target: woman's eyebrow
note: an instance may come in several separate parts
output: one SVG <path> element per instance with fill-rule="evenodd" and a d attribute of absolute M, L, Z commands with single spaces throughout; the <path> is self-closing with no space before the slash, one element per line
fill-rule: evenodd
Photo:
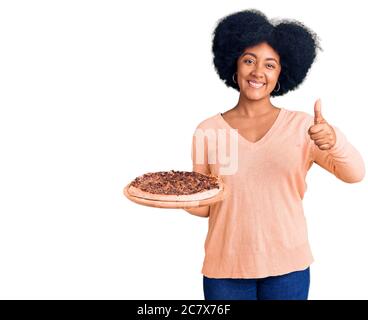
<path fill-rule="evenodd" d="M 246 52 L 242 54 L 241 57 L 245 55 L 250 55 L 255 57 L 256 58 L 257 58 L 256 54 L 250 52 Z M 273 60 L 278 63 L 278 61 L 274 58 L 270 57 L 265 59 L 266 60 Z"/>

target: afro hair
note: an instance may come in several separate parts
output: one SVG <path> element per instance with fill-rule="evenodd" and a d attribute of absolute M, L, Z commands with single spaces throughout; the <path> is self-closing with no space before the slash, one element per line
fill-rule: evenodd
<path fill-rule="evenodd" d="M 298 21 L 294 20 L 282 20 L 278 22 L 272 22 L 260 11 L 255 9 L 251 9 L 234 13 L 224 17 L 219 20 L 213 33 L 212 49 L 213 55 L 213 62 L 217 73 L 227 86 L 229 86 L 239 91 L 239 86 L 233 82 L 233 75 L 237 70 L 237 60 L 243 52 L 245 48 L 253 46 L 263 42 L 267 43 L 280 55 L 281 71 L 279 78 L 280 87 L 279 91 L 272 91 L 271 96 L 279 96 L 297 88 L 304 80 L 317 54 L 317 48 L 322 51 L 317 34 Z"/>

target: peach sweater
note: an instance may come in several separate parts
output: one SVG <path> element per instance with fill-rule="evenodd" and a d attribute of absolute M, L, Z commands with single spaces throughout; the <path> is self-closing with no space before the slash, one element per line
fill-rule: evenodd
<path fill-rule="evenodd" d="M 192 153 L 193 171 L 216 174 L 220 176 L 229 189 L 229 196 L 224 200 L 210 206 L 207 236 L 205 242 L 205 256 L 201 273 L 210 278 L 260 278 L 283 274 L 307 268 L 313 261 L 307 233 L 307 225 L 303 210 L 302 200 L 307 187 L 305 180 L 306 174 L 314 162 L 333 174 L 340 180 L 350 183 L 357 182 L 363 179 L 365 172 L 364 162 L 360 154 L 347 140 L 343 134 L 337 127 L 333 126 L 336 133 L 336 145 L 329 150 L 321 151 L 308 136 L 308 129 L 314 122 L 314 117 L 302 111 L 292 111 L 281 108 L 279 115 L 267 133 L 255 143 L 248 141 L 234 130 L 219 113 L 201 122 L 197 127 L 192 140 Z"/>

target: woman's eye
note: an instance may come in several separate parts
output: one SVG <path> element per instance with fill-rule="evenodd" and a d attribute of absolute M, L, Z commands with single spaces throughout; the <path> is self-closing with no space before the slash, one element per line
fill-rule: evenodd
<path fill-rule="evenodd" d="M 243 61 L 247 64 L 250 64 L 247 62 L 251 62 L 250 63 L 254 61 L 251 59 L 247 59 Z M 274 69 L 275 67 L 275 66 L 271 64 L 267 64 L 266 66 L 271 68 Z"/>

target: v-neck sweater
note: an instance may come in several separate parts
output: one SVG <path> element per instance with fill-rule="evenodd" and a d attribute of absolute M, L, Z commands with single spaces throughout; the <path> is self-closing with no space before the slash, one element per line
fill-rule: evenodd
<path fill-rule="evenodd" d="M 361 181 L 365 174 L 365 165 L 360 154 L 347 139 L 340 129 L 332 125 L 336 134 L 336 144 L 329 150 L 320 150 L 310 138 L 308 130 L 314 123 L 314 116 L 302 111 L 292 111 L 281 108 L 277 118 L 264 136 L 254 143 L 246 139 L 227 123 L 219 112 L 201 122 L 196 128 L 192 142 L 192 151 L 193 171 L 213 174 L 221 177 L 227 188 L 229 194 L 225 199 L 209 206 L 208 231 L 204 245 L 205 253 L 202 269 L 203 275 L 213 278 L 260 278 L 284 274 L 305 269 L 314 261 L 308 238 L 307 225 L 302 202 L 307 186 L 305 177 L 313 162 L 335 175 L 338 179 L 350 183 Z M 203 143 L 197 143 L 202 139 Z"/>

